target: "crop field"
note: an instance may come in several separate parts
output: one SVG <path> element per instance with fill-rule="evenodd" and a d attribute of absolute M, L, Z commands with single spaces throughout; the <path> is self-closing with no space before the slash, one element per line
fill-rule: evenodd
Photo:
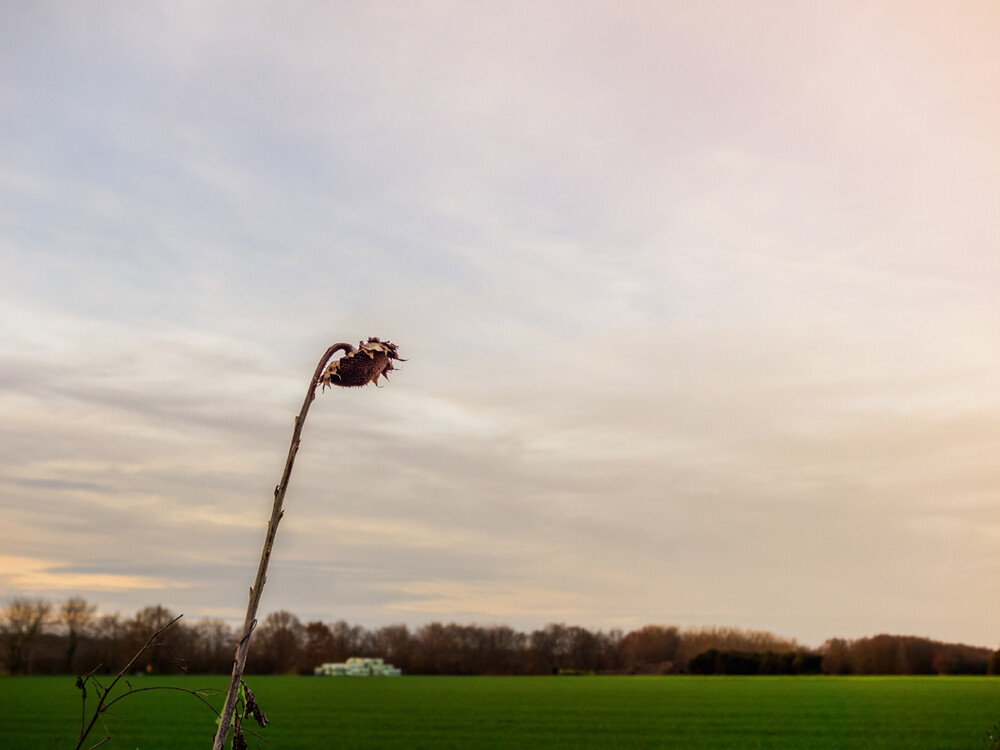
<path fill-rule="evenodd" d="M 262 732 L 261 747 L 326 749 L 557 748 L 786 748 L 790 750 L 866 748 L 913 750 L 919 748 L 967 750 L 987 747 L 987 735 L 1000 721 L 1000 679 L 945 677 L 839 678 L 825 677 L 426 677 L 372 678 L 256 677 L 248 680 L 272 723 Z M 80 698 L 72 677 L 0 677 L 0 747 L 39 750 L 73 747 L 80 726 Z M 189 695 L 174 691 L 150 691 L 128 697 L 107 720 L 113 739 L 101 747 L 156 750 L 210 747 L 215 722 L 212 712 Z M 224 689 L 227 677 L 138 677 L 131 680 L 134 688 L 156 685 Z M 104 737 L 99 726 L 90 743 Z"/>

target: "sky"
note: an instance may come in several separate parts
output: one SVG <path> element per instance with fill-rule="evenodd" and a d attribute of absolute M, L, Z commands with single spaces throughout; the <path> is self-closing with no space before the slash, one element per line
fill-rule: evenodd
<path fill-rule="evenodd" d="M 293 424 L 315 366 L 328 345 L 376 336 L 393 341 L 406 359 L 383 388 L 326 390 L 311 405 L 259 613 L 288 609 L 304 622 L 505 624 L 528 631 L 554 621 L 608 631 L 656 624 L 764 629 L 809 645 L 888 632 L 994 647 L 1000 646 L 1000 239 L 1000 6 L 989 0 L 602 2 L 564 0 L 345 2 L 60 2 L 3 0 L 0 16 L 0 598 L 84 596 L 106 614 L 161 604 L 191 621 L 213 616 L 241 623 Z"/>

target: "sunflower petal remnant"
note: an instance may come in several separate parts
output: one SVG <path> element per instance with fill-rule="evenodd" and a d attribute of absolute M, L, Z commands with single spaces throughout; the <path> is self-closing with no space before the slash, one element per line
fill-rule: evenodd
<path fill-rule="evenodd" d="M 373 382 L 377 387 L 379 378 L 383 377 L 388 381 L 388 373 L 395 369 L 392 361 L 407 361 L 398 357 L 397 346 L 389 341 L 382 342 L 378 337 L 369 337 L 368 342 L 360 342 L 357 348 L 347 344 L 340 345 L 345 352 L 341 358 L 331 361 L 322 375 L 321 381 L 325 390 L 327 386 L 361 387 Z"/>

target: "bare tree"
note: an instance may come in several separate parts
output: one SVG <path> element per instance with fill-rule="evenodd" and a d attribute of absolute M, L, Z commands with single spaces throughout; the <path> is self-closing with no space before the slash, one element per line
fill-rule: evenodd
<path fill-rule="evenodd" d="M 219 619 L 203 619 L 190 628 L 189 632 L 193 641 L 191 651 L 191 671 L 206 674 L 222 674 L 230 668 L 232 659 L 232 645 L 235 639 L 235 634 L 232 628 L 224 621 Z"/>
<path fill-rule="evenodd" d="M 336 645 L 332 631 L 327 625 L 320 621 L 312 621 L 305 626 L 305 640 L 300 653 L 299 670 L 305 673 L 324 663 L 335 661 Z"/>
<path fill-rule="evenodd" d="M 166 625 L 177 619 L 173 612 L 161 605 L 154 605 L 141 608 L 126 624 L 126 636 L 127 652 L 135 653 L 152 634 L 159 631 L 166 631 Z M 180 664 L 175 657 L 175 651 L 179 651 L 186 634 L 184 628 L 178 624 L 167 632 L 162 639 L 162 647 L 145 650 L 143 658 L 135 661 L 132 668 L 150 673 L 166 674 L 174 672 Z"/>
<path fill-rule="evenodd" d="M 340 619 L 330 627 L 333 640 L 333 652 L 329 659 L 331 661 L 343 661 L 350 657 L 359 655 L 364 643 L 365 635 L 364 629 L 358 625 L 351 625 Z"/>
<path fill-rule="evenodd" d="M 686 630 L 681 634 L 679 651 L 678 655 L 682 662 L 687 662 L 692 658 L 708 650 L 758 652 L 772 651 L 776 653 L 793 652 L 802 649 L 795 640 L 782 637 L 766 631 L 748 630 L 730 627 L 705 627 Z"/>
<path fill-rule="evenodd" d="M 128 628 L 120 613 L 116 612 L 103 615 L 98 618 L 94 626 L 97 643 L 98 661 L 105 665 L 113 665 L 121 663 L 126 660 L 126 653 Z"/>
<path fill-rule="evenodd" d="M 681 644 L 681 637 L 676 627 L 649 625 L 628 633 L 621 642 L 620 650 L 624 668 L 631 672 L 658 672 L 671 671 L 675 669 Z"/>
<path fill-rule="evenodd" d="M 411 668 L 411 656 L 413 649 L 414 638 L 405 624 L 382 626 L 373 634 L 374 644 L 377 654 L 405 672 L 409 672 Z"/>
<path fill-rule="evenodd" d="M 74 673 L 73 661 L 79 644 L 80 637 L 86 634 L 94 619 L 96 605 L 90 604 L 82 597 L 73 596 L 61 605 L 57 616 L 59 624 L 65 629 L 67 637 L 67 649 L 65 667 L 67 673 Z"/>
<path fill-rule="evenodd" d="M 533 671 L 540 673 L 555 673 L 566 666 L 566 659 L 569 649 L 569 633 L 564 623 L 550 623 L 543 628 L 532 632 L 530 636 L 530 650 Z"/>
<path fill-rule="evenodd" d="M 250 663 L 256 672 L 276 674 L 284 674 L 294 671 L 300 660 L 301 650 L 305 641 L 306 630 L 295 615 L 285 610 L 269 613 L 263 623 L 256 631 L 256 638 L 260 645 Z"/>
<path fill-rule="evenodd" d="M 41 599 L 19 597 L 10 601 L 3 609 L 1 630 L 3 637 L 3 651 L 8 671 L 12 674 L 27 674 L 31 667 L 31 649 L 47 622 L 51 612 L 51 604 Z"/>

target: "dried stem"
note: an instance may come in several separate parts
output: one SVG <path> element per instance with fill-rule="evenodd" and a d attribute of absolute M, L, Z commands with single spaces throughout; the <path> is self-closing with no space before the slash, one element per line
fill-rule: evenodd
<path fill-rule="evenodd" d="M 213 750 L 223 750 L 237 702 L 240 682 L 244 671 L 251 635 L 256 625 L 256 614 L 265 582 L 267 569 L 278 525 L 283 515 L 282 506 L 299 445 L 302 428 L 325 368 L 333 355 L 339 351 L 352 352 L 354 347 L 345 343 L 339 343 L 330 347 L 321 359 L 312 378 L 304 401 L 296 420 L 283 474 L 274 492 L 274 501 L 255 582 L 251 590 L 242 636 L 237 646 L 231 681 L 213 745 Z"/>

